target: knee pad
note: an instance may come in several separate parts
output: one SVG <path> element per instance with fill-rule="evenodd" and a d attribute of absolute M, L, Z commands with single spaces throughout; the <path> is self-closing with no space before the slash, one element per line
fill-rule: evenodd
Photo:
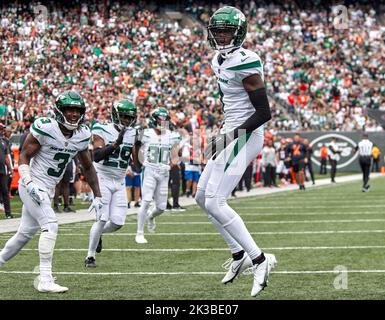
<path fill-rule="evenodd" d="M 159 214 L 163 213 L 165 210 L 167 205 L 165 203 L 163 206 L 163 204 L 160 206 L 155 207 L 155 211 Z"/>
<path fill-rule="evenodd" d="M 147 212 L 150 207 L 151 203 L 151 201 L 142 200 L 141 207 L 141 208 L 143 207 L 144 212 Z"/>
<path fill-rule="evenodd" d="M 224 225 L 233 219 L 235 215 L 232 209 L 227 205 L 226 198 L 222 196 L 215 196 L 213 197 L 206 197 L 205 200 L 205 204 L 206 208 L 210 215 L 216 219 L 220 224 Z"/>
<path fill-rule="evenodd" d="M 38 247 L 39 253 L 43 258 L 48 258 L 52 257 L 53 252 L 56 241 L 57 234 L 49 231 L 42 231 L 41 235 L 40 235 Z"/>
<path fill-rule="evenodd" d="M 110 226 L 112 230 L 113 228 L 113 231 L 116 231 L 122 228 L 123 225 L 116 224 L 111 221 L 110 222 Z"/>
<path fill-rule="evenodd" d="M 198 189 L 195 196 L 195 200 L 200 207 L 204 210 L 206 209 L 205 204 L 206 199 L 205 198 L 205 194 L 204 190 Z"/>
<path fill-rule="evenodd" d="M 48 223 L 41 227 L 41 229 L 42 233 L 47 231 L 53 234 L 57 234 L 58 232 L 58 223 L 56 222 L 50 222 L 52 223 Z"/>

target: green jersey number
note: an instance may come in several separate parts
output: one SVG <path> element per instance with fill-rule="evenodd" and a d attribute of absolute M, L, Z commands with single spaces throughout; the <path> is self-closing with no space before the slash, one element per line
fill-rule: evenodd
<path fill-rule="evenodd" d="M 103 165 L 110 167 L 123 169 L 127 169 L 131 153 L 131 147 L 127 146 L 120 147 L 119 145 L 119 147 L 115 149 L 113 153 L 106 157 L 103 163 Z"/>
<path fill-rule="evenodd" d="M 66 168 L 67 163 L 68 163 L 70 158 L 70 154 L 64 153 L 56 153 L 53 159 L 59 161 L 59 164 L 57 165 L 58 169 L 59 170 L 57 170 L 53 168 L 49 168 L 47 172 L 48 174 L 49 175 L 55 177 L 60 177 Z"/>
<path fill-rule="evenodd" d="M 150 146 L 148 150 L 148 161 L 151 163 L 155 164 L 160 163 L 168 165 L 170 157 L 170 148 L 168 147 L 164 147 Z"/>

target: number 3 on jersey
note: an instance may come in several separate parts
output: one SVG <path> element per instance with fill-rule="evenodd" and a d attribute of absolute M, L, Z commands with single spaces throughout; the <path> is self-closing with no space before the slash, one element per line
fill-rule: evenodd
<path fill-rule="evenodd" d="M 106 158 L 105 159 L 103 163 L 103 165 L 110 167 L 125 169 L 127 169 L 131 152 L 131 147 L 126 146 L 120 147 L 119 145 L 119 147 L 115 149 L 113 153 Z"/>
<path fill-rule="evenodd" d="M 53 159 L 59 161 L 58 166 L 58 170 L 52 169 L 54 168 L 49 168 L 47 172 L 49 176 L 60 177 L 64 171 L 68 162 L 70 158 L 70 154 L 64 153 L 56 153 Z"/>

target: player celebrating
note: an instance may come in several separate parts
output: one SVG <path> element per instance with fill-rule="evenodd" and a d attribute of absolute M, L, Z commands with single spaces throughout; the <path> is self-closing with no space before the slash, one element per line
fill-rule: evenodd
<path fill-rule="evenodd" d="M 84 169 L 84 173 L 91 187 L 95 197 L 89 210 L 94 209 L 98 213 L 103 206 L 96 173 L 88 149 L 91 133 L 87 126 L 83 124 L 86 108 L 82 98 L 76 91 L 66 91 L 58 95 L 55 105 L 55 119 L 45 118 L 38 118 L 31 127 L 31 131 L 24 142 L 22 151 L 20 155 L 19 168 L 20 179 L 19 186 L 19 193 L 23 204 L 21 221 L 17 232 L 6 244 L 0 254 L 0 266 L 18 253 L 33 237 L 40 227 L 41 233 L 38 246 L 40 261 L 40 278 L 37 287 L 37 291 L 53 293 L 66 292 L 68 288 L 56 284 L 52 276 L 52 258 L 58 230 L 58 222 L 54 211 L 51 207 L 51 201 L 57 184 L 62 178 L 67 164 L 78 154 Z"/>
<path fill-rule="evenodd" d="M 170 162 L 173 156 L 170 154 L 175 152 L 174 146 L 180 142 L 180 135 L 175 132 L 171 132 L 167 127 L 170 118 L 168 111 L 164 108 L 159 107 L 151 112 L 150 121 L 150 128 L 144 130 L 141 140 L 143 146 L 142 150 L 144 154 L 144 159 L 142 171 L 142 203 L 138 213 L 138 217 L 137 234 L 134 240 L 140 244 L 145 244 L 147 241 L 144 236 L 144 224 L 148 218 L 148 228 L 149 232 L 155 232 L 155 217 L 160 215 L 166 209 L 168 194 L 168 186 L 170 165 L 177 165 Z M 149 211 L 150 203 L 154 198 L 155 205 L 151 211 Z"/>
<path fill-rule="evenodd" d="M 224 124 L 219 134 L 213 137 L 204 152 L 208 162 L 199 180 L 197 193 L 195 198 L 198 204 L 206 213 L 226 241 L 232 253 L 233 259 L 228 272 L 223 279 L 223 283 L 232 282 L 235 277 L 247 268 L 253 266 L 253 272 L 254 278 L 251 295 L 256 296 L 267 284 L 268 276 L 276 261 L 274 255 L 264 254 L 254 241 L 240 216 L 228 205 L 226 200 L 237 185 L 248 165 L 258 154 L 262 148 L 264 139 L 262 125 L 271 119 L 270 109 L 263 81 L 264 77 L 262 64 L 258 55 L 253 52 L 242 47 L 247 31 L 247 23 L 244 14 L 234 7 L 226 6 L 216 11 L 210 19 L 208 29 L 208 40 L 211 47 L 217 51 L 212 61 L 212 68 L 218 81 L 219 90 L 224 113 Z"/>
<path fill-rule="evenodd" d="M 113 232 L 120 229 L 124 224 L 127 211 L 127 195 L 125 187 L 125 178 L 136 137 L 136 129 L 133 128 L 136 122 L 137 116 L 137 108 L 130 100 L 122 100 L 114 103 L 112 110 L 112 122 L 105 124 L 97 123 L 92 128 L 95 166 L 98 176 L 103 202 L 106 204 L 96 217 L 96 221 L 91 228 L 90 233 L 88 253 L 85 262 L 85 267 L 96 267 L 95 252 L 101 253 L 102 247 L 102 233 L 106 233 Z"/>

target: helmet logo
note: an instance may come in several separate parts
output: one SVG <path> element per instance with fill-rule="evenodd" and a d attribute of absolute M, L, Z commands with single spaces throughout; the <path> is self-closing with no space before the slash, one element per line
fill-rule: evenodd
<path fill-rule="evenodd" d="M 238 19 L 242 21 L 243 22 L 247 21 L 246 20 L 246 17 L 245 16 L 242 12 L 238 12 L 234 17 L 234 19 Z"/>

